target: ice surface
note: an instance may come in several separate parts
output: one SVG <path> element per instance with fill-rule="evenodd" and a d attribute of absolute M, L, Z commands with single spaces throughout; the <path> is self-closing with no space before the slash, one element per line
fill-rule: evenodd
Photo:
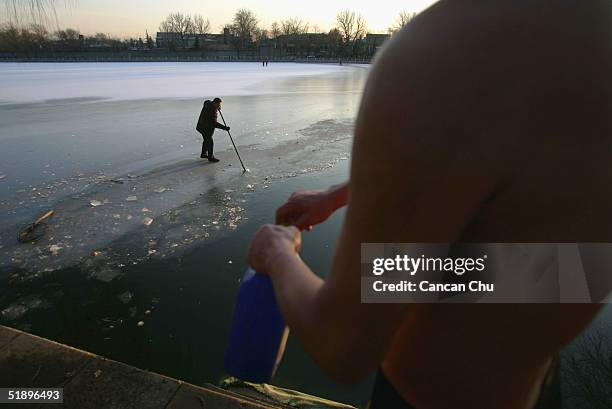
<path fill-rule="evenodd" d="M 4 222 L 0 234 L 0 266 L 10 264 L 34 274 L 60 269 L 80 263 L 90 276 L 102 281 L 110 281 L 119 275 L 120 266 L 139 263 L 153 257 L 160 258 L 179 255 L 208 239 L 234 230 L 248 218 L 245 207 L 252 196 L 265 189 L 278 180 L 331 167 L 339 161 L 348 159 L 353 125 L 351 120 L 337 121 L 327 120 L 299 131 L 305 143 L 297 147 L 293 142 L 278 143 L 275 147 L 263 149 L 251 148 L 243 152 L 253 166 L 253 172 L 244 175 L 238 166 L 229 166 L 231 161 L 236 161 L 234 152 L 230 150 L 219 153 L 223 165 L 213 165 L 198 158 L 189 159 L 155 167 L 130 178 L 125 175 L 118 175 L 126 182 L 121 184 L 109 182 L 119 176 L 88 175 L 82 174 L 63 184 L 40 184 L 35 188 L 46 192 L 47 198 L 32 196 L 20 202 L 20 192 L 10 192 L 0 204 L 0 222 Z M 48 223 L 45 235 L 34 244 L 19 245 L 16 241 L 13 232 L 25 225 L 33 213 L 40 211 L 40 205 L 55 209 L 55 216 Z M 91 207 L 92 197 L 98 197 L 103 206 Z M 137 201 L 126 200 L 129 192 L 138 197 Z M 172 189 L 159 189 L 171 185 Z"/>
<path fill-rule="evenodd" d="M 44 103 L 0 104 L 0 171 L 4 177 L 0 184 L 0 266 L 19 270 L 18 280 L 27 281 L 69 266 L 79 266 L 87 277 L 108 283 L 122 276 L 123 266 L 180 255 L 206 241 L 232 232 L 248 219 L 250 199 L 280 179 L 327 168 L 349 156 L 354 117 L 367 71 L 360 68 L 291 64 L 279 64 L 274 75 L 259 73 L 258 67 L 240 63 L 210 64 L 26 64 L 21 74 L 16 64 L 0 65 L 0 84 L 24 89 L 24 98 L 37 101 L 36 84 L 42 84 L 41 99 L 51 82 L 74 83 L 80 86 L 61 88 L 53 100 Z M 215 153 L 222 161 L 214 165 L 198 157 L 202 138 L 194 130 L 202 99 L 192 99 L 193 86 L 188 79 L 206 72 L 205 82 L 215 77 L 214 91 L 206 96 L 221 95 L 224 100 L 223 112 L 244 162 L 251 171 L 244 174 L 226 134 L 219 130 L 215 134 Z M 34 244 L 19 245 L 15 233 L 49 208 L 57 213 L 47 224 L 44 236 Z M 153 86 L 143 86 L 141 74 L 151 81 L 167 81 L 177 84 L 171 98 L 134 100 L 138 97 L 150 98 Z M 95 93 L 99 89 L 106 90 L 111 101 L 97 99 Z M 238 90 L 252 93 L 246 96 L 226 96 Z M 129 93 L 130 101 L 122 100 L 117 91 Z M 12 82 L 1 75 L 11 70 Z"/>
<path fill-rule="evenodd" d="M 198 98 L 203 96 L 260 94 L 266 91 L 266 87 L 251 88 L 263 81 L 278 80 L 285 78 L 326 74 L 343 70 L 342 66 L 328 65 L 275 63 L 264 69 L 256 62 L 235 62 L 203 63 L 191 62 L 187 63 L 6 63 L 0 64 L 0 99 L 5 103 L 16 103 L 35 102 L 68 98 L 84 101 L 100 98 L 108 98 L 116 100 L 166 98 Z"/>

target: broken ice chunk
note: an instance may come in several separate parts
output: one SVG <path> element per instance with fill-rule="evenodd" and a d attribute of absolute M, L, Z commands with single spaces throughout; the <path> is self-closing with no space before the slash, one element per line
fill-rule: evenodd
<path fill-rule="evenodd" d="M 12 305 L 8 307 L 1 311 L 0 310 L 0 315 L 5 319 L 11 321 L 17 320 L 27 312 L 28 308 L 24 305 L 20 304 L 15 304 L 17 305 Z"/>
<path fill-rule="evenodd" d="M 122 303 L 126 304 L 130 302 L 133 296 L 133 294 L 129 291 L 125 291 L 125 292 L 121 294 L 118 296 L 117 297 Z"/>
<path fill-rule="evenodd" d="M 120 275 L 120 271 L 113 269 L 109 267 L 110 268 L 104 268 L 100 271 L 94 273 L 92 276 L 93 277 L 103 282 L 107 282 L 107 283 L 111 281 Z"/>

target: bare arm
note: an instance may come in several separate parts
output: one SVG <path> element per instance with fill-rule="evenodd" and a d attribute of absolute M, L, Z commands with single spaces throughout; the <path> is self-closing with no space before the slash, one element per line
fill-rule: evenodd
<path fill-rule="evenodd" d="M 349 182 L 343 182 L 343 183 L 331 186 L 328 190 L 327 193 L 330 200 L 331 207 L 334 211 L 344 206 L 348 203 L 348 188 Z"/>
<path fill-rule="evenodd" d="M 296 192 L 292 194 L 288 201 L 277 210 L 276 215 L 276 223 L 283 225 L 292 225 L 301 230 L 311 230 L 312 226 L 324 222 L 334 212 L 339 208 L 345 206 L 348 200 L 348 182 L 332 186 L 326 190 L 316 190 Z"/>

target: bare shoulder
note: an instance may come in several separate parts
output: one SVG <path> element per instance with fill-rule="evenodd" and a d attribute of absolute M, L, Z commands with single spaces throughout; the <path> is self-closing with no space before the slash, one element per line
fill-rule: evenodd
<path fill-rule="evenodd" d="M 598 107 L 605 99 L 605 92 L 598 92 L 585 78 L 604 78 L 593 63 L 598 57 L 601 34 L 599 14 L 585 6 L 579 9 L 566 2 L 525 1 L 464 2 L 443 0 L 420 15 L 403 31 L 393 38 L 374 64 L 364 94 L 357 119 L 352 159 L 348 206 L 331 273 L 320 295 L 348 324 L 343 331 L 354 334 L 346 340 L 368 339 L 369 365 L 377 366 L 402 322 L 407 338 L 422 336 L 420 331 L 411 331 L 410 321 L 422 312 L 422 306 L 394 304 L 359 304 L 360 243 L 377 242 L 448 242 L 461 240 L 476 218 L 493 233 L 486 236 L 480 231 L 471 237 L 483 242 L 505 241 L 509 227 L 516 229 L 515 242 L 530 242 L 525 236 L 559 225 L 559 214 L 543 226 L 541 214 L 550 214 L 549 201 L 543 201 L 536 220 L 520 220 L 516 215 L 517 202 L 506 202 L 504 211 L 491 206 L 510 187 L 517 187 L 513 195 L 530 201 L 535 194 L 546 195 L 550 185 L 540 181 L 527 191 L 523 182 L 534 174 L 518 179 L 517 170 L 522 170 L 534 151 L 542 150 L 556 168 L 548 169 L 551 176 L 557 174 L 562 149 L 576 152 L 575 144 L 558 141 L 573 141 L 581 134 L 575 126 L 589 116 L 590 129 L 595 129 L 602 114 L 580 106 Z M 455 318 L 451 309 L 441 309 L 437 322 Z M 432 357 L 446 347 L 432 342 Z M 473 317 L 475 330 L 489 317 Z M 527 211 L 534 213 L 534 203 L 519 203 Z M 455 327 L 444 324 L 437 331 L 454 331 Z M 577 55 L 585 65 L 568 64 Z M 467 332 L 466 344 L 478 345 Z M 510 215 L 503 225 L 495 222 L 505 215 Z M 560 23 L 568 25 L 568 29 L 559 35 Z M 585 50 L 584 39 L 596 40 Z M 447 336 L 432 337 L 446 343 Z M 431 330 L 430 320 L 420 321 Z M 604 2 L 589 2 L 598 5 L 603 10 Z M 409 350 L 402 343 L 401 354 Z"/>
<path fill-rule="evenodd" d="M 380 237 L 370 237 L 390 241 L 394 228 L 380 229 L 391 224 L 383 218 L 393 217 L 397 238 L 407 239 L 451 240 L 456 238 L 485 201 L 513 180 L 519 165 L 530 160 L 530 156 L 553 146 L 571 151 L 573 142 L 586 121 L 594 128 L 602 124 L 609 94 L 593 84 L 593 78 L 606 78 L 601 65 L 602 51 L 608 43 L 601 15 L 609 12 L 608 2 L 598 2 L 582 5 L 571 2 L 555 2 L 499 1 L 480 4 L 451 1 L 442 1 L 419 16 L 391 41 L 375 63 L 365 91 L 357 122 L 353 155 L 348 217 L 359 221 L 362 231 L 378 231 Z M 431 222 L 438 223 L 438 236 L 432 235 Z M 418 222 L 427 219 L 430 229 Z M 415 236 L 406 233 L 410 225 Z M 382 214 L 377 221 L 373 214 Z"/>

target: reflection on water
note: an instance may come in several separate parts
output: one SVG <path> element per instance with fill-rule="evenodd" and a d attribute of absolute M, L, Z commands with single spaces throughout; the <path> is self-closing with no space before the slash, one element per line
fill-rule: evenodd
<path fill-rule="evenodd" d="M 332 92 L 351 93 L 357 93 L 361 94 L 364 84 L 363 80 L 370 67 L 369 65 L 352 65 L 350 69 L 352 70 L 348 76 L 346 71 L 338 71 L 332 74 L 315 76 L 303 76 L 297 82 L 293 79 L 289 79 L 283 82 L 275 81 L 266 81 L 258 84 L 252 87 L 253 90 L 292 93 L 328 93 Z M 292 86 L 286 86 L 289 82 Z"/>

